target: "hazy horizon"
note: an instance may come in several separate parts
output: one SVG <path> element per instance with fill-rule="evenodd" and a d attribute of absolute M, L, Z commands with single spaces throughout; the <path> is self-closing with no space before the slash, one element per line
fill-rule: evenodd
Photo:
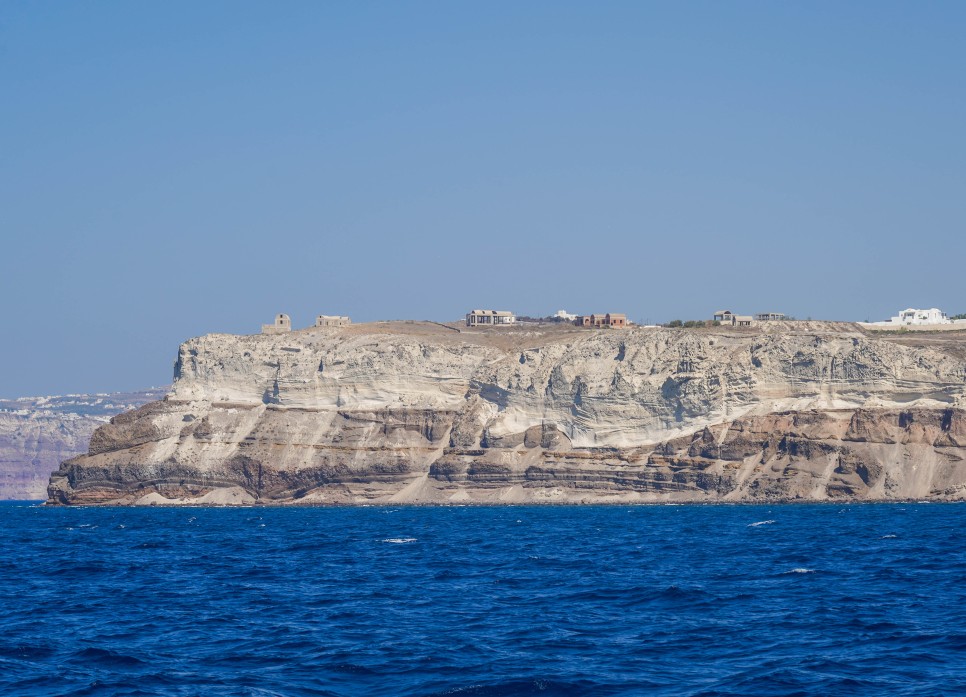
<path fill-rule="evenodd" d="M 130 390 L 167 383 L 180 341 L 209 332 L 255 333 L 279 311 L 290 314 L 296 327 L 309 325 L 316 314 L 349 314 L 355 322 L 388 319 L 455 320 L 472 308 L 509 309 L 524 315 L 615 310 L 638 322 L 709 318 L 718 309 L 854 321 L 884 319 L 907 307 L 938 307 L 951 314 L 966 312 L 961 268 L 966 246 L 966 91 L 964 85 L 966 6 L 960 3 L 584 3 L 352 5 L 175 2 L 161 5 L 115 3 L 6 5 L 0 9 L 0 78 L 5 104 L 0 113 L 0 218 L 6 247 L 0 267 L 0 294 L 5 320 L 0 397 Z"/>

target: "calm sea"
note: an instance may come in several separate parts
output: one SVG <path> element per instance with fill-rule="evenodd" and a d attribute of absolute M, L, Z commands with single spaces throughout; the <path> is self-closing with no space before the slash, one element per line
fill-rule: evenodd
<path fill-rule="evenodd" d="M 285 509 L 53 509 L 5 503 L 0 511 L 0 695 L 39 695 L 952 695 L 966 692 L 966 505 L 713 506 Z"/>

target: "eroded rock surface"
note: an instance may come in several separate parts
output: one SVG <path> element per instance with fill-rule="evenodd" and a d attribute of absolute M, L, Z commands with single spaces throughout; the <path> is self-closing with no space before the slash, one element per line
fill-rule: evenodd
<path fill-rule="evenodd" d="M 49 481 L 51 503 L 357 503 L 864 500 L 966 498 L 966 338 L 954 332 L 920 346 L 908 338 L 872 337 L 850 324 L 783 322 L 752 329 L 671 330 L 647 328 L 598 331 L 547 325 L 464 331 L 433 324 L 397 322 L 304 330 L 282 335 L 200 337 L 182 344 L 169 396 L 116 418 L 93 434 L 88 453 L 65 462 Z"/>
<path fill-rule="evenodd" d="M 162 397 L 167 389 L 157 389 L 138 392 L 91 395 L 75 395 L 20 398 L 0 401 L 0 499 L 13 500 L 44 500 L 51 472 L 55 471 L 65 459 L 87 451 L 89 441 L 96 428 L 109 422 L 111 415 Z"/>

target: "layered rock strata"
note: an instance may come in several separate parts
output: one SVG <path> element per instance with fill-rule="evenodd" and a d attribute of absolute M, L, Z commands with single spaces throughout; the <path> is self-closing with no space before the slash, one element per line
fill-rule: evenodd
<path fill-rule="evenodd" d="M 0 401 L 0 500 L 44 500 L 51 472 L 56 470 L 65 459 L 87 452 L 90 438 L 95 429 L 107 423 L 112 415 L 163 397 L 167 388 L 128 393 L 29 397 Z"/>
<path fill-rule="evenodd" d="M 966 340 L 953 332 L 918 346 L 908 338 L 871 337 L 852 324 L 787 322 L 751 329 L 666 329 L 592 330 L 546 325 L 463 331 L 429 323 L 384 323 L 256 336 L 211 335 L 188 341 L 180 349 L 173 388 L 166 398 L 117 417 L 94 433 L 87 454 L 66 461 L 50 480 L 50 503 L 251 503 L 294 504 L 901 500 L 908 499 L 961 500 L 966 497 Z"/>

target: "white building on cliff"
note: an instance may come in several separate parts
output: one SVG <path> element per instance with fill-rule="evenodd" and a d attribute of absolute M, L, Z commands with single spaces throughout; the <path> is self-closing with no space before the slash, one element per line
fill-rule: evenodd
<path fill-rule="evenodd" d="M 288 314 L 280 313 L 276 315 L 273 324 L 266 325 L 262 325 L 262 334 L 278 334 L 290 332 L 292 331 L 291 320 Z"/>
<path fill-rule="evenodd" d="M 466 327 L 492 326 L 509 325 L 515 323 L 516 319 L 515 315 L 509 311 L 484 310 L 476 309 L 466 314 Z"/>
<path fill-rule="evenodd" d="M 940 325 L 951 324 L 953 323 L 944 312 L 936 308 L 926 309 L 914 309 L 910 308 L 900 312 L 898 315 L 893 317 L 886 321 L 869 323 L 875 326 L 909 326 Z"/>
<path fill-rule="evenodd" d="M 318 315 L 316 318 L 315 327 L 339 327 L 351 325 L 351 320 L 349 316 L 340 316 Z"/>

